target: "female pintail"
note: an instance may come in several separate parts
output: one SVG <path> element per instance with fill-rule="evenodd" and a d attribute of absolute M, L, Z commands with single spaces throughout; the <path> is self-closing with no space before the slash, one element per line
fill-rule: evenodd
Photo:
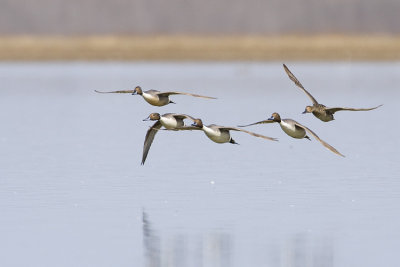
<path fill-rule="evenodd" d="M 367 111 L 375 109 L 383 105 L 381 105 L 371 108 L 355 108 L 339 107 L 329 108 L 322 104 L 319 104 L 315 98 L 307 91 L 299 81 L 288 68 L 284 63 L 283 65 L 284 69 L 289 77 L 297 86 L 303 90 L 306 95 L 310 98 L 313 104 L 312 106 L 306 106 L 305 110 L 302 114 L 308 113 L 312 113 L 314 116 L 323 121 L 326 122 L 334 120 L 334 116 L 333 115 L 335 112 L 344 110 L 349 111 Z"/>

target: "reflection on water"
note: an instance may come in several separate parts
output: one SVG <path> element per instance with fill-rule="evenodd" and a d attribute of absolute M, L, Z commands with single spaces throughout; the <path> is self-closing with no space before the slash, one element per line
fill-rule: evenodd
<path fill-rule="evenodd" d="M 158 235 L 152 228 L 150 221 L 149 221 L 147 213 L 143 210 L 142 212 L 142 216 L 143 238 L 143 243 L 145 256 L 146 264 L 147 267 L 156 267 L 161 266 L 160 259 L 161 252 L 160 245 L 161 247 L 160 241 L 160 237 L 159 239 Z"/>
<path fill-rule="evenodd" d="M 235 266 L 234 262 L 233 239 L 231 234 L 216 232 L 211 232 L 197 236 L 194 238 L 189 235 L 181 234 L 164 235 L 153 228 L 152 224 L 147 213 L 144 210 L 142 213 L 144 254 L 147 267 L 175 266 L 179 267 L 190 266 L 203 266 L 220 267 Z M 286 239 L 282 238 L 275 242 L 265 240 L 269 244 L 262 253 L 266 254 L 265 263 L 269 266 L 294 267 L 334 267 L 334 249 L 332 239 L 326 238 L 314 239 L 308 234 L 302 233 L 300 234 L 295 234 Z M 250 243 L 250 254 L 255 253 L 251 248 Z"/>
<path fill-rule="evenodd" d="M 385 267 L 397 267 L 400 242 L 400 182 L 398 125 L 391 119 L 397 112 L 400 78 L 400 63 L 286 63 L 298 71 L 298 77 L 325 105 L 370 106 L 383 103 L 384 107 L 368 112 L 339 112 L 333 122 L 323 123 L 313 116 L 301 114 L 309 99 L 288 79 L 280 63 L 106 63 L 0 64 L 0 120 L 2 124 L 0 132 L 0 266 L 87 266 L 106 267 L 155 266 L 246 266 L 377 267 L 385 260 Z M 231 126 L 265 118 L 275 111 L 306 125 L 326 141 L 345 154 L 346 158 L 338 157 L 325 149 L 317 142 L 290 138 L 276 125 L 256 125 L 251 131 L 279 138 L 279 142 L 267 142 L 239 132 L 231 133 L 240 146 L 214 144 L 200 132 L 163 132 L 156 135 L 146 166 L 140 165 L 144 137 L 149 125 L 141 120 L 153 112 L 169 112 L 184 113 L 204 118 L 205 122 Z M 219 99 L 211 101 L 175 96 L 176 105 L 155 107 L 132 95 L 101 95 L 94 93 L 94 89 L 103 91 L 125 89 L 138 84 L 144 87 L 162 90 L 179 90 L 214 96 Z"/>
<path fill-rule="evenodd" d="M 214 232 L 200 235 L 194 238 L 188 235 L 182 234 L 174 234 L 165 236 L 153 229 L 147 213 L 143 210 L 142 214 L 143 230 L 143 242 L 145 258 L 147 267 L 172 266 L 182 267 L 197 266 L 225 267 L 232 266 L 231 262 L 232 252 L 232 239 L 229 234 Z"/>
<path fill-rule="evenodd" d="M 302 233 L 303 234 L 295 234 L 287 240 L 278 246 L 280 253 L 280 260 L 272 265 L 277 266 L 288 267 L 292 266 L 301 267 L 307 266 L 310 267 L 332 267 L 334 258 L 334 250 L 332 240 L 327 238 L 313 239 L 310 235 Z"/>

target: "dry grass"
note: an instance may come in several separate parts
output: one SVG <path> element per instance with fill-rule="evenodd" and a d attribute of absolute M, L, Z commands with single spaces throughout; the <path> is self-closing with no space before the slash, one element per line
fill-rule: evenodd
<path fill-rule="evenodd" d="M 231 36 L 224 37 L 208 36 L 143 36 L 139 37 L 121 36 L 66 37 L 34 37 L 28 36 L 0 37 L 0 60 L 6 61 L 21 60 L 199 60 L 203 61 L 210 60 L 254 60 L 258 61 L 271 60 L 378 60 L 392 61 L 400 60 L 400 36 L 355 36 L 323 35 L 319 36 Z"/>

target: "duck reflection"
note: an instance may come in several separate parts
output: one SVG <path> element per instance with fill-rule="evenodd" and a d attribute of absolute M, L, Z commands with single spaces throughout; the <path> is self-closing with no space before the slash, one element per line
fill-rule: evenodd
<path fill-rule="evenodd" d="M 143 241 L 145 261 L 146 267 L 172 266 L 177 267 L 188 267 L 193 266 L 198 267 L 202 266 L 223 267 L 232 266 L 231 258 L 232 254 L 232 239 L 229 234 L 217 232 L 212 232 L 199 235 L 194 237 L 183 234 L 174 234 L 171 236 L 163 237 L 153 229 L 147 213 L 143 210 L 142 214 L 143 232 Z"/>
<path fill-rule="evenodd" d="M 304 267 L 334 267 L 334 246 L 332 238 L 313 234 L 307 232 L 288 234 L 274 234 L 263 232 L 256 236 L 248 235 L 235 237 L 238 247 L 233 252 L 233 239 L 231 235 L 223 232 L 213 231 L 197 235 L 193 235 L 178 233 L 164 235 L 153 229 L 147 213 L 144 210 L 142 214 L 143 228 L 143 244 L 146 267 L 159 267 L 163 266 L 184 267 L 203 267 L 208 266 L 215 267 L 242 266 L 238 263 L 246 263 L 250 266 Z"/>
<path fill-rule="evenodd" d="M 146 212 L 142 211 L 142 220 L 143 242 L 145 256 L 146 264 L 147 267 L 156 267 L 161 266 L 160 257 L 160 239 L 157 235 L 152 228 L 147 216 Z"/>
<path fill-rule="evenodd" d="M 334 248 L 332 239 L 326 237 L 316 238 L 307 233 L 300 233 L 292 235 L 288 238 L 270 244 L 269 251 L 267 258 L 268 266 L 295 267 L 334 267 Z"/>

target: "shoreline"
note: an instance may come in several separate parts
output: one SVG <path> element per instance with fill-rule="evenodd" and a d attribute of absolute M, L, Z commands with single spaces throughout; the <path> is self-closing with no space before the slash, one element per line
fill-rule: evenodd
<path fill-rule="evenodd" d="M 241 61 L 289 61 L 293 60 L 324 61 L 400 61 L 400 36 L 374 35 L 359 35 L 355 36 L 339 35 L 319 35 L 307 36 L 303 35 L 275 36 L 181 36 L 87 36 L 6 36 L 0 37 L 0 61 L 73 61 L 77 60 L 94 61 Z"/>

